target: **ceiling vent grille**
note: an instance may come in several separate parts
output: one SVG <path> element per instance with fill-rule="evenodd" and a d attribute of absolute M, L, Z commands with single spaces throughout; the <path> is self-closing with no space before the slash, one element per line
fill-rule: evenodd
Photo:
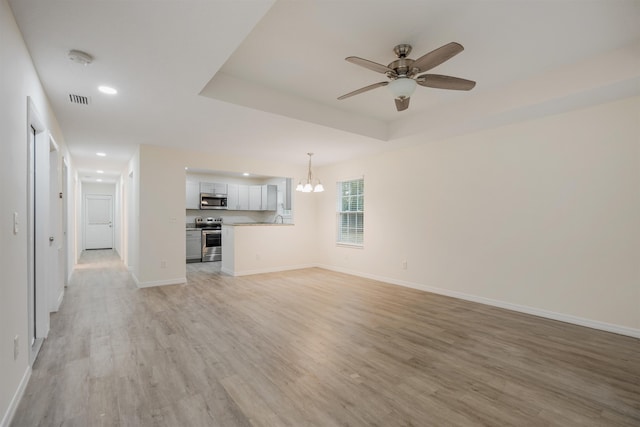
<path fill-rule="evenodd" d="M 89 97 L 73 94 L 69 94 L 69 98 L 70 102 L 74 104 L 89 105 L 90 103 L 90 99 Z"/>

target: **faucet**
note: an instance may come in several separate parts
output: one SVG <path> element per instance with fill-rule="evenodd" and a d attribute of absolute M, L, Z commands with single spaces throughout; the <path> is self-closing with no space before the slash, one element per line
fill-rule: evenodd
<path fill-rule="evenodd" d="M 274 217 L 274 223 L 278 223 L 278 218 L 280 219 L 280 223 L 282 224 L 284 223 L 284 219 L 282 215 L 279 214 Z"/>

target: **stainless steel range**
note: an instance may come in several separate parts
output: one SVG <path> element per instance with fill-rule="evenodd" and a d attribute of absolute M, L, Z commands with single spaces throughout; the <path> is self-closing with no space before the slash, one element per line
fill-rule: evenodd
<path fill-rule="evenodd" d="M 197 228 L 201 228 L 202 238 L 201 237 L 202 247 L 202 262 L 221 261 L 222 259 L 222 233 L 221 229 L 222 223 L 222 218 L 201 218 L 199 217 L 195 219 L 195 224 Z"/>

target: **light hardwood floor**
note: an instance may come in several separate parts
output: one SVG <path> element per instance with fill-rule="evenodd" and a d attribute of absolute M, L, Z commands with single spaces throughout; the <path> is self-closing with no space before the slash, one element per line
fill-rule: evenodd
<path fill-rule="evenodd" d="M 52 316 L 52 324 L 12 426 L 474 426 L 640 426 L 640 340 L 328 271 L 315 269 L 232 278 L 211 270 L 214 265 L 188 265 L 188 284 L 137 290 L 127 272 L 110 250 L 85 252 L 67 290 L 61 310 Z"/>

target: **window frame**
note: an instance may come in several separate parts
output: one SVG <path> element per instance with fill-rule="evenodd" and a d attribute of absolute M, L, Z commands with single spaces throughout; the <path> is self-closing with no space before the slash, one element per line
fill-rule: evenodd
<path fill-rule="evenodd" d="M 336 245 L 345 247 L 360 248 L 364 248 L 364 226 L 365 204 L 364 176 L 348 179 L 336 182 L 336 233 L 335 237 Z M 343 194 L 345 184 L 349 187 L 348 191 L 353 189 L 355 184 L 356 194 Z M 344 224 L 345 218 L 348 218 L 346 228 Z"/>

